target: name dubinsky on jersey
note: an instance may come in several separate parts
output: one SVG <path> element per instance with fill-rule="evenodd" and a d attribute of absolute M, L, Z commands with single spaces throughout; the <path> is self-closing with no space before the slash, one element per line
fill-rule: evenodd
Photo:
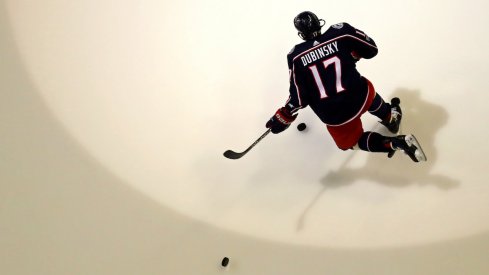
<path fill-rule="evenodd" d="M 375 42 L 363 32 L 346 23 L 340 23 L 331 26 L 328 30 L 314 40 L 304 42 L 295 46 L 287 56 L 290 76 L 290 96 L 286 105 L 294 113 L 298 110 L 309 106 L 325 124 L 333 126 L 343 124 L 356 117 L 366 102 L 368 91 L 368 87 L 366 79 L 362 77 L 356 68 L 356 60 L 352 55 L 353 51 L 360 57 L 368 59 L 374 57 L 378 51 Z"/>

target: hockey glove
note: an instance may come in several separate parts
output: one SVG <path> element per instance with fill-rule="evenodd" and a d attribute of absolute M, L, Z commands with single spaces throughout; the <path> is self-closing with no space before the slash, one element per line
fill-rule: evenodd
<path fill-rule="evenodd" d="M 294 120 L 296 119 L 297 115 L 292 115 L 288 109 L 284 107 L 281 107 L 283 108 L 278 109 L 274 115 L 273 115 L 266 124 L 266 128 L 271 128 L 271 132 L 275 134 L 277 134 L 287 129 Z"/>

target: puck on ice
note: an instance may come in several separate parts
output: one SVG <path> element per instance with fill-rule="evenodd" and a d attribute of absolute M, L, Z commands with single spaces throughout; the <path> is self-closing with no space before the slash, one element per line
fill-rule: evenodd
<path fill-rule="evenodd" d="M 229 262 L 229 258 L 228 257 L 224 257 L 222 260 L 221 264 L 224 268 L 225 267 L 227 266 Z"/>
<path fill-rule="evenodd" d="M 307 126 L 306 125 L 305 123 L 300 123 L 297 127 L 298 130 L 301 131 L 305 130 Z"/>

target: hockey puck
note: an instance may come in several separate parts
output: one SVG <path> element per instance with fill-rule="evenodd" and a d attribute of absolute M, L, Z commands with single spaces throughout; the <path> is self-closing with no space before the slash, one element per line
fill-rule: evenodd
<path fill-rule="evenodd" d="M 305 123 L 300 123 L 297 127 L 298 130 L 300 131 L 304 131 L 306 128 L 307 127 Z"/>
<path fill-rule="evenodd" d="M 228 257 L 224 257 L 222 260 L 221 264 L 224 268 L 225 267 L 229 264 L 229 258 Z"/>

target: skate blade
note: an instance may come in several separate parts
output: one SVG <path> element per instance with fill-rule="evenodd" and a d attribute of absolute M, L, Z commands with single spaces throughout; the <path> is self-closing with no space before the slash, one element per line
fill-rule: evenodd
<path fill-rule="evenodd" d="M 409 146 L 413 146 L 414 145 L 417 149 L 415 152 L 415 158 L 419 161 L 427 161 L 426 155 L 425 154 L 421 146 L 414 135 L 407 135 L 405 139 Z"/>

